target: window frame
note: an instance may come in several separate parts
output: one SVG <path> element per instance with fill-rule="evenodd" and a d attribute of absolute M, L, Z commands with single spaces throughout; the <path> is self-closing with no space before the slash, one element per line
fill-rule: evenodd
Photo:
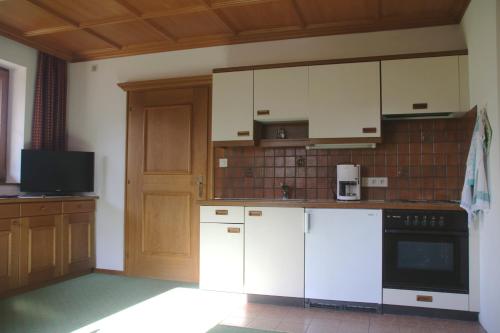
<path fill-rule="evenodd" d="M 9 82 L 10 74 L 8 69 L 0 67 L 0 183 L 6 183 L 7 167 L 7 154 L 8 122 L 8 112 L 9 90 Z"/>

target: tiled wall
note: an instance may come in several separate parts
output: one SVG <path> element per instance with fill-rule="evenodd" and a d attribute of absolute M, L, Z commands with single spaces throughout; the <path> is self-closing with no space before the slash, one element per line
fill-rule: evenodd
<path fill-rule="evenodd" d="M 470 116 L 459 119 L 383 121 L 383 144 L 379 144 L 376 149 L 307 150 L 303 148 L 219 148 L 215 149 L 214 196 L 220 198 L 281 198 L 280 184 L 285 183 L 291 187 L 291 198 L 308 199 L 334 199 L 332 188 L 336 186 L 336 165 L 342 163 L 360 164 L 362 168 L 362 177 L 388 177 L 389 186 L 385 188 L 362 188 L 362 200 L 460 200 L 468 148 L 475 118 Z M 218 168 L 217 158 L 228 157 L 228 168 Z"/>

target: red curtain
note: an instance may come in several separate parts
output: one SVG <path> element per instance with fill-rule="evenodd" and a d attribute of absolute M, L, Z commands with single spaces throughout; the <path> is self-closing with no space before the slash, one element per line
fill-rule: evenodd
<path fill-rule="evenodd" d="M 66 61 L 39 51 L 35 88 L 35 93 L 32 132 L 32 149 L 55 150 L 66 150 L 66 106 L 67 84 L 67 65 Z"/>

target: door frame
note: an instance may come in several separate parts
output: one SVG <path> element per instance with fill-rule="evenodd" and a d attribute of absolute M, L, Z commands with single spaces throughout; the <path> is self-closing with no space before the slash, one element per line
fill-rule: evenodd
<path fill-rule="evenodd" d="M 154 90 L 175 89 L 184 88 L 207 87 L 209 91 L 208 96 L 208 103 L 207 124 L 208 128 L 207 133 L 207 154 L 206 177 L 207 181 L 206 188 L 206 199 L 213 199 L 213 147 L 211 137 L 211 133 L 212 111 L 211 107 L 212 103 L 212 75 L 204 75 L 202 76 L 196 76 L 172 78 L 118 83 L 118 86 L 127 93 L 126 114 L 127 112 L 126 123 L 125 167 L 125 173 L 124 182 L 125 186 L 124 201 L 124 246 L 123 250 L 124 266 L 124 274 L 129 275 L 128 249 L 129 245 L 129 228 L 127 200 L 128 166 L 128 150 L 129 120 L 128 113 L 130 109 L 129 102 L 131 92 Z"/>

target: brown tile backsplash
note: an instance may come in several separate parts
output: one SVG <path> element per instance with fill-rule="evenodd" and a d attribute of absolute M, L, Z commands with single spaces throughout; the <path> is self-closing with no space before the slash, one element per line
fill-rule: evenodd
<path fill-rule="evenodd" d="M 270 148 L 248 147 L 215 148 L 215 159 L 224 157 L 228 159 L 228 168 L 219 168 L 216 163 L 214 174 L 214 195 L 219 198 L 253 198 L 276 199 L 281 198 L 280 184 L 287 184 L 291 189 L 291 198 L 304 199 L 334 199 L 333 189 L 336 185 L 336 165 L 342 163 L 360 164 L 362 168 L 362 177 L 388 177 L 389 186 L 385 188 L 362 188 L 362 200 L 397 200 L 401 199 L 424 200 L 458 200 L 460 197 L 469 143 L 475 119 L 472 115 L 458 119 L 414 120 L 383 121 L 383 143 L 372 149 L 307 150 L 303 147 L 293 148 Z"/>

